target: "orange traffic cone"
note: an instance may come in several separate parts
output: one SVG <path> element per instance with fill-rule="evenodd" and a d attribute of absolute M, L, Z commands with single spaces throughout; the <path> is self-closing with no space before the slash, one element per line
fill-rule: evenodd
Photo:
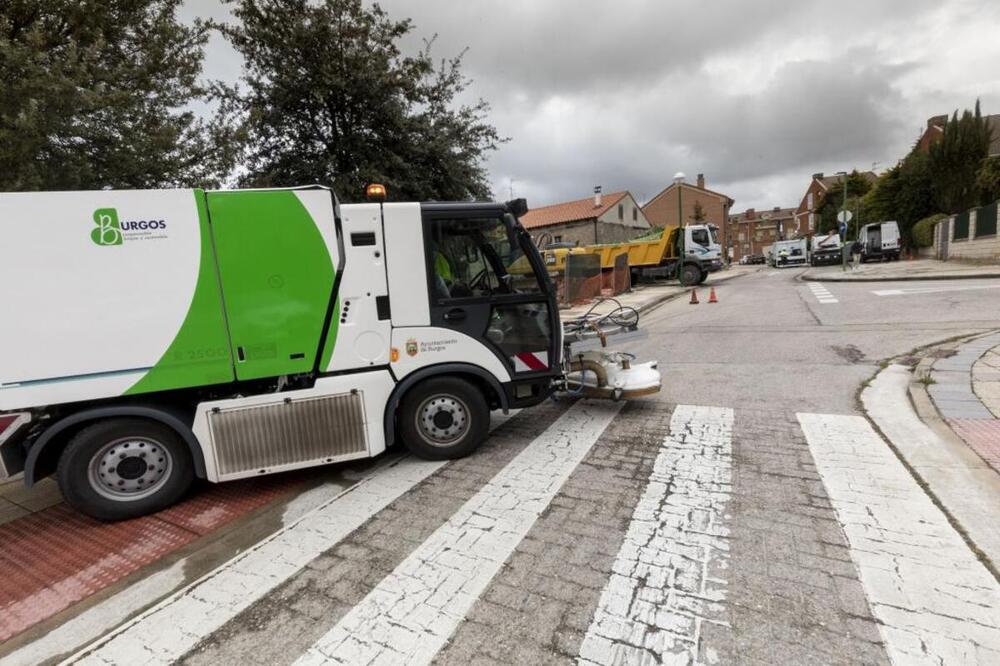
<path fill-rule="evenodd" d="M 699 301 L 697 295 L 696 289 L 692 289 L 691 296 L 691 300 L 690 298 L 689 304 L 699 304 Z"/>
<path fill-rule="evenodd" d="M 717 303 L 718 301 L 714 287 L 713 286 L 710 290 L 710 296 L 708 302 L 709 303 Z"/>

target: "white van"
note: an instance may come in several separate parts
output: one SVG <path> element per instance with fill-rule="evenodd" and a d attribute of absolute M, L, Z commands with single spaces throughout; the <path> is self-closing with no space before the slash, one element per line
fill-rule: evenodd
<path fill-rule="evenodd" d="M 901 246 L 899 229 L 896 221 L 885 221 L 887 222 L 874 223 L 862 226 L 859 236 L 862 246 L 861 261 L 890 261 L 899 259 Z"/>

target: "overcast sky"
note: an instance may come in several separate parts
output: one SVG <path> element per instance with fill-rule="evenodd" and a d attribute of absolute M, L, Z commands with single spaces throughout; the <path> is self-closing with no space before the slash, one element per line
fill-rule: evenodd
<path fill-rule="evenodd" d="M 491 120 L 509 141 L 488 159 L 495 196 L 506 200 L 512 179 L 514 196 L 526 196 L 531 207 L 589 196 L 596 184 L 608 192 L 627 188 L 643 203 L 671 182 L 674 172 L 705 173 L 708 186 L 736 199 L 734 210 L 797 205 L 813 172 L 890 167 L 908 151 L 930 116 L 972 106 L 978 96 L 986 113 L 1000 113 L 1000 3 L 995 0 L 785 0 L 706 1 L 620 0 L 611 3 L 570 0 L 385 0 L 380 3 L 393 17 L 411 17 L 416 25 L 409 47 L 417 48 L 421 38 L 436 35 L 435 54 L 449 57 L 468 47 L 464 70 L 475 82 L 471 92 L 492 104 Z M 232 81 L 240 74 L 240 60 L 222 40 L 215 39 L 206 54 L 206 75 Z M 218 0 L 188 0 L 182 15 L 226 18 Z"/>

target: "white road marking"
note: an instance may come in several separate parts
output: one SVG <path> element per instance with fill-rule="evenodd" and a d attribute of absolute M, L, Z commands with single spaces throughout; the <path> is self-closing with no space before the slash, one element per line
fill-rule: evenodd
<path fill-rule="evenodd" d="M 928 287 L 897 289 L 875 290 L 870 293 L 880 297 L 906 295 L 937 293 L 945 292 L 975 290 L 994 289 L 1000 288 L 1000 285 L 970 285 L 966 286 L 938 287 Z"/>
<path fill-rule="evenodd" d="M 581 648 L 579 664 L 698 663 L 702 623 L 719 621 L 708 616 L 719 616 L 724 601 L 726 582 L 712 577 L 712 573 L 727 566 L 729 547 L 723 513 L 731 493 L 731 446 L 733 410 L 726 408 L 678 406 L 671 417 L 671 435 L 665 439 L 643 494 L 634 511 L 633 516 Z"/>
<path fill-rule="evenodd" d="M 168 664 L 177 661 L 206 637 L 303 568 L 307 564 L 340 541 L 408 490 L 442 467 L 447 461 L 434 462 L 405 458 L 393 464 L 377 468 L 367 480 L 360 482 L 286 528 L 276 533 L 75 655 L 71 660 L 96 664 Z"/>
<path fill-rule="evenodd" d="M 186 560 L 181 560 L 170 569 L 142 581 L 83 613 L 37 641 L 29 644 L 0 661 L 0 666 L 9 664 L 35 663 L 78 648 L 128 619 L 130 614 L 176 590 L 183 582 L 183 565 Z M 317 518 L 307 516 L 314 510 L 325 510 L 322 522 L 342 511 L 349 513 L 357 507 L 362 496 L 347 498 L 342 484 L 328 483 L 301 494 L 289 503 L 282 516 L 282 527 L 310 530 Z M 228 584 L 230 577 L 216 577 L 227 568 L 247 568 L 283 547 L 282 531 L 272 536 L 274 543 L 265 547 L 268 551 L 253 557 L 249 563 L 241 560 L 253 550 L 230 561 L 147 612 L 170 620 L 187 613 L 192 601 L 184 599 L 185 595 L 223 598 L 218 586 Z M 170 654 L 180 656 L 202 639 L 296 572 L 286 567 L 284 579 L 276 570 L 266 583 L 270 586 L 226 603 L 226 609 L 214 611 L 219 621 L 214 624 L 196 623 L 197 627 L 185 625 L 186 638 L 164 652 L 163 661 L 172 661 Z M 391 456 L 374 469 L 359 477 L 349 471 L 344 473 L 344 479 L 372 483 L 391 493 L 391 486 L 399 487 L 399 478 L 373 479 L 379 472 L 389 469 L 400 460 L 400 456 Z M 87 649 L 91 651 L 119 633 L 137 641 L 148 635 L 149 629 L 139 616 Z M 491 414 L 491 432 L 518 414 L 522 410 L 512 410 L 507 414 L 497 411 Z M 442 466 L 444 462 L 418 463 L 421 468 L 409 488 Z M 332 524 L 322 526 L 321 530 L 336 540 L 325 547 L 317 541 L 317 555 L 340 540 Z M 162 577 L 178 568 L 179 581 L 174 577 Z M 311 518 L 304 525 L 294 526 L 303 517 Z M 343 529 L 362 522 L 353 521 L 344 524 Z M 371 516 L 362 511 L 356 518 Z M 375 509 L 379 503 L 374 503 L 368 508 Z M 59 640 L 51 640 L 58 632 Z M 408 489 L 403 481 L 403 492 Z"/>
<path fill-rule="evenodd" d="M 406 559 L 295 663 L 299 665 L 334 663 L 430 663 L 569 476 L 621 409 L 622 403 L 578 402 L 516 457 Z"/>
<path fill-rule="evenodd" d="M 878 621 L 891 661 L 895 664 L 1000 664 L 1000 586 L 874 430 L 863 417 L 814 414 L 797 414 L 819 472 L 843 527 L 873 612 Z"/>
<path fill-rule="evenodd" d="M 821 304 L 826 304 L 839 303 L 838 299 L 829 291 L 827 287 L 816 282 L 810 282 L 809 287 L 813 294 Z"/>
<path fill-rule="evenodd" d="M 86 610 L 50 631 L 40 638 L 17 649 L 0 660 L 3 666 L 29 666 L 46 662 L 71 651 L 127 620 L 129 616 L 147 606 L 151 601 L 174 591 L 184 582 L 184 570 L 185 560 L 180 560 L 166 569 L 157 572 Z"/>

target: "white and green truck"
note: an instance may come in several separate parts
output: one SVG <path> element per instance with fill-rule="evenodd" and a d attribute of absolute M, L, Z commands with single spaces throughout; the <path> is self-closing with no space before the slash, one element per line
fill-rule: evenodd
<path fill-rule="evenodd" d="M 4 314 L 0 338 L 0 480 L 22 473 L 28 486 L 54 473 L 68 503 L 97 519 L 119 519 L 152 512 L 179 500 L 196 476 L 218 482 L 378 455 L 399 439 L 416 455 L 439 460 L 467 455 L 487 437 L 490 410 L 531 407 L 548 397 L 587 367 L 603 370 L 604 389 L 621 397 L 660 388 L 655 364 L 633 364 L 609 355 L 566 362 L 555 296 L 542 260 L 518 219 L 524 200 L 508 203 L 371 203 L 340 206 L 330 188 L 316 187 L 231 191 L 182 190 L 0 193 L 0 306 Z"/>

